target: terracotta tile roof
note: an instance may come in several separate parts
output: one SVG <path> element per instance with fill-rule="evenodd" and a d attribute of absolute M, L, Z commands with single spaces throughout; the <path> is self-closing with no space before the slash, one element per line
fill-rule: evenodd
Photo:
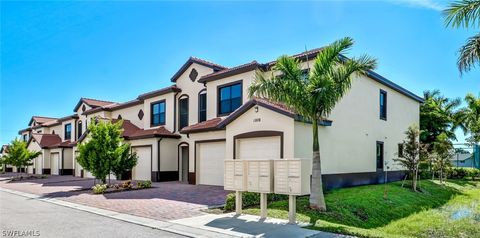
<path fill-rule="evenodd" d="M 218 129 L 217 127 L 218 125 L 222 120 L 222 118 L 218 117 L 212 119 L 195 124 L 185 127 L 181 129 L 180 133 L 190 133 L 195 132 L 208 131 Z"/>
<path fill-rule="evenodd" d="M 194 62 L 201 64 L 208 65 L 214 68 L 225 69 L 229 68 L 224 66 L 223 66 L 204 59 L 199 58 L 194 56 L 191 56 L 190 59 Z"/>
<path fill-rule="evenodd" d="M 215 72 L 226 69 L 228 68 L 211 62 L 206 60 L 201 59 L 196 57 L 190 57 L 174 75 L 172 76 L 171 81 L 172 82 L 176 82 L 176 81 L 184 71 L 188 69 L 188 68 L 191 64 L 196 63 L 213 69 L 214 73 Z"/>
<path fill-rule="evenodd" d="M 290 56 L 291 57 L 298 59 L 302 61 L 307 60 L 307 59 L 310 60 L 314 59 L 317 55 L 324 47 L 320 47 L 322 48 L 317 48 L 300 53 Z M 273 66 L 277 61 L 275 60 L 273 61 L 271 61 L 263 65 L 266 67 Z"/>
<path fill-rule="evenodd" d="M 228 124 L 236 119 L 251 108 L 256 105 L 258 105 L 266 108 L 281 114 L 292 118 L 297 121 L 303 121 L 309 123 L 300 116 L 290 109 L 285 105 L 281 103 L 272 102 L 266 99 L 260 98 L 254 98 L 244 104 L 232 113 L 226 118 L 217 125 L 217 128 L 225 128 Z M 319 125 L 324 126 L 330 126 L 332 123 L 332 121 L 325 119 L 319 119 Z"/>
<path fill-rule="evenodd" d="M 63 142 L 62 141 L 60 137 L 56 134 L 44 134 L 32 133 L 32 135 L 29 141 L 29 143 L 34 139 L 40 146 L 42 148 L 49 148 L 59 144 Z"/>
<path fill-rule="evenodd" d="M 161 95 L 172 92 L 181 92 L 181 89 L 176 86 L 177 85 L 173 85 L 168 87 L 146 93 L 139 95 L 137 99 L 142 100 L 150 98 Z"/>
<path fill-rule="evenodd" d="M 35 121 L 40 124 L 41 124 L 57 119 L 57 118 L 50 117 L 38 116 L 33 116 L 29 124 L 33 121 Z"/>
<path fill-rule="evenodd" d="M 240 65 L 235 67 L 222 70 L 215 72 L 214 73 L 202 76 L 198 81 L 198 82 L 202 83 L 234 75 L 250 71 L 255 69 L 261 66 L 257 61 L 252 61 L 252 62 Z"/>
<path fill-rule="evenodd" d="M 110 104 L 114 103 L 115 102 L 100 100 L 88 98 L 82 98 L 82 101 L 88 105 L 94 107 L 104 106 Z"/>
<path fill-rule="evenodd" d="M 128 120 L 125 120 L 113 119 L 111 120 L 114 124 L 115 123 L 119 121 L 123 121 L 121 126 L 123 130 L 122 135 L 125 139 L 130 140 L 136 139 L 151 138 L 157 137 L 174 138 L 180 138 L 180 135 L 175 134 L 171 132 L 162 126 L 154 129 L 147 129 L 147 130 L 139 128 Z M 88 129 L 78 140 L 79 142 L 83 141 L 88 133 Z M 111 119 L 105 119 L 105 120 L 109 120 Z"/>
<path fill-rule="evenodd" d="M 100 100 L 96 99 L 86 98 L 82 97 L 75 106 L 73 111 L 76 112 L 79 108 L 82 103 L 84 103 L 93 108 L 104 106 L 110 104 L 115 103 L 115 102 Z"/>

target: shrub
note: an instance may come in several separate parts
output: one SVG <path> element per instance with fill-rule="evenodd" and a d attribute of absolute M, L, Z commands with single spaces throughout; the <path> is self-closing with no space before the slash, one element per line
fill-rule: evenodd
<path fill-rule="evenodd" d="M 141 181 L 137 182 L 137 188 L 141 189 L 146 188 L 151 188 L 152 186 L 152 182 L 148 180 L 149 181 Z"/>
<path fill-rule="evenodd" d="M 93 193 L 96 194 L 103 194 L 107 189 L 108 185 L 106 184 L 96 184 L 96 185 L 92 187 Z"/>
<path fill-rule="evenodd" d="M 249 192 L 243 192 L 242 195 L 242 207 L 248 207 L 260 204 L 260 195 L 259 193 Z M 225 203 L 224 210 L 229 211 L 234 210 L 235 208 L 235 193 L 232 193 L 227 195 Z M 268 194 L 267 197 L 267 201 L 271 202 L 272 201 L 286 200 L 288 197 L 287 195 L 273 194 Z"/>
<path fill-rule="evenodd" d="M 448 176 L 448 178 L 455 179 L 464 179 L 469 178 L 473 180 L 475 177 L 479 177 L 480 175 L 480 170 L 476 168 L 464 168 L 460 167 L 458 168 L 453 168 L 449 171 Z"/>
<path fill-rule="evenodd" d="M 132 188 L 132 184 L 131 180 L 129 180 L 124 182 L 121 184 L 122 189 L 123 188 L 126 189 L 130 189 Z"/>

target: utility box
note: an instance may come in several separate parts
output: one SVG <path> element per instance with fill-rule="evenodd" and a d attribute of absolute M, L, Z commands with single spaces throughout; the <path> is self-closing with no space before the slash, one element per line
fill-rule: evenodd
<path fill-rule="evenodd" d="M 274 192 L 278 194 L 295 195 L 306 195 L 310 194 L 310 185 L 311 163 L 311 159 L 282 159 L 278 160 L 274 160 Z"/>
<path fill-rule="evenodd" d="M 224 175 L 224 189 L 227 190 L 242 191 L 246 191 L 247 182 L 246 169 L 246 161 L 242 160 L 225 160 Z"/>
<path fill-rule="evenodd" d="M 248 183 L 247 187 L 247 191 L 251 192 L 266 193 L 273 193 L 274 189 L 273 188 L 273 160 L 247 160 L 247 179 Z"/>

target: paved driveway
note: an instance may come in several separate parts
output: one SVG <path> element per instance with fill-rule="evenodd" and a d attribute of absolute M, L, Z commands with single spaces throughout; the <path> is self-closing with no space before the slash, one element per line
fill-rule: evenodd
<path fill-rule="evenodd" d="M 176 182 L 171 182 L 153 183 L 153 188 L 143 190 L 112 193 L 101 195 L 94 195 L 88 190 L 93 184 L 93 179 L 78 178 L 71 176 L 50 176 L 45 179 L 35 179 L 16 182 L 0 181 L 0 187 L 59 199 L 67 201 L 110 210 L 128 214 L 146 217 L 161 220 L 171 220 L 192 217 L 205 214 L 202 210 L 212 206 L 216 206 L 224 204 L 225 196 L 229 193 L 218 186 L 192 185 Z"/>

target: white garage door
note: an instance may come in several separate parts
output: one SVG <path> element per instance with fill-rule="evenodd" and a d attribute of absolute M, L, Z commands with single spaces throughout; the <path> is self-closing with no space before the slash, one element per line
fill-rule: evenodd
<path fill-rule="evenodd" d="M 42 172 L 43 166 L 42 167 L 43 161 L 43 155 L 39 155 L 39 156 L 35 158 L 35 173 L 38 174 L 42 174 L 43 170 Z"/>
<path fill-rule="evenodd" d="M 51 156 L 51 174 L 56 175 L 60 174 L 59 173 L 59 153 L 52 153 Z"/>
<path fill-rule="evenodd" d="M 132 147 L 133 151 L 135 151 L 138 157 L 137 164 L 134 168 L 133 171 L 132 176 L 134 180 L 151 180 L 151 147 Z"/>
<path fill-rule="evenodd" d="M 197 145 L 197 152 L 198 154 L 196 163 L 198 168 L 197 172 L 199 175 L 199 180 L 198 184 L 223 186 L 223 181 L 225 153 L 225 142 L 210 142 L 208 143 L 201 143 Z"/>
<path fill-rule="evenodd" d="M 280 136 L 272 136 L 270 137 L 261 137 L 251 138 L 237 139 L 236 143 L 236 158 L 241 159 L 280 159 L 281 141 Z"/>

